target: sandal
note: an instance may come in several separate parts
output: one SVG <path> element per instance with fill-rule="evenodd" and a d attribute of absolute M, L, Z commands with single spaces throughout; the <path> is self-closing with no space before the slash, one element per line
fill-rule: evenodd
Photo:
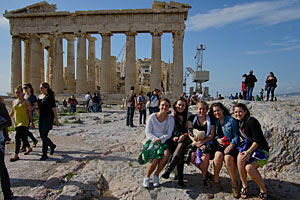
<path fill-rule="evenodd" d="M 243 199 L 247 199 L 248 198 L 247 194 L 249 189 L 248 185 L 246 188 L 242 187 L 240 193 L 240 197 Z"/>
<path fill-rule="evenodd" d="M 260 192 L 258 196 L 257 200 L 267 200 L 267 193 L 264 193 Z"/>
<path fill-rule="evenodd" d="M 239 194 L 239 192 L 238 188 L 232 188 L 232 195 L 234 198 L 238 198 Z"/>

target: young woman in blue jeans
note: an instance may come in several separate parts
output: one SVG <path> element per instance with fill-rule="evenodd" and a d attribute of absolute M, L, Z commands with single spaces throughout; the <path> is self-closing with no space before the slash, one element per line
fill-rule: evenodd
<path fill-rule="evenodd" d="M 213 103 L 210 108 L 210 115 L 214 118 L 216 126 L 215 142 L 217 145 L 215 154 L 214 159 L 214 179 L 216 185 L 220 190 L 221 186 L 219 178 L 219 173 L 222 167 L 224 160 L 225 162 L 226 168 L 231 180 L 231 183 L 233 195 L 234 198 L 237 198 L 239 194 L 237 182 L 235 173 L 236 169 L 235 161 L 237 157 L 238 153 L 236 146 L 239 142 L 238 128 L 236 120 L 231 116 L 227 108 L 223 104 L 218 102 L 219 103 Z"/>

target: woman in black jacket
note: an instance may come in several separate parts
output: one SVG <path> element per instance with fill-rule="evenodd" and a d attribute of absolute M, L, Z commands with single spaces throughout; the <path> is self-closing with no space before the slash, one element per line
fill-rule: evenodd
<path fill-rule="evenodd" d="M 4 196 L 4 200 L 8 200 L 12 199 L 13 195 L 13 194 L 10 188 L 10 181 L 7 169 L 5 165 L 5 158 L 4 160 L 5 152 L 5 131 L 7 131 L 7 127 L 11 126 L 12 124 L 11 119 L 6 108 L 4 103 L 0 102 L 0 175 L 2 191 Z"/>
<path fill-rule="evenodd" d="M 240 194 L 242 199 L 246 199 L 248 191 L 247 174 L 251 177 L 254 182 L 258 184 L 260 191 L 258 199 L 263 200 L 267 199 L 267 191 L 262 177 L 257 169 L 263 166 L 267 163 L 269 156 L 269 147 L 267 142 L 263 134 L 260 124 L 256 118 L 250 117 L 250 113 L 248 109 L 245 104 L 239 103 L 234 106 L 234 112 L 235 118 L 239 121 L 240 135 L 243 140 L 243 142 L 239 145 L 240 153 L 238 154 L 237 163 L 241 181 L 242 182 L 242 186 Z"/>
<path fill-rule="evenodd" d="M 168 179 L 170 174 L 177 164 L 178 181 L 178 185 L 182 187 L 184 186 L 183 176 L 184 166 L 183 157 L 185 150 L 187 146 L 191 141 L 189 140 L 188 133 L 188 116 L 191 115 L 188 111 L 188 104 L 186 99 L 182 97 L 180 97 L 174 102 L 173 106 L 174 112 L 175 125 L 171 140 L 172 147 L 173 147 L 171 151 L 173 155 L 172 154 L 172 158 L 170 162 L 166 168 L 164 173 L 162 176 L 163 178 Z"/>
<path fill-rule="evenodd" d="M 42 140 L 42 156 L 39 160 L 45 160 L 48 158 L 47 154 L 48 148 L 49 145 L 50 149 L 50 155 L 52 155 L 53 154 L 56 147 L 56 145 L 52 142 L 48 136 L 49 131 L 52 129 L 53 121 L 55 117 L 56 125 L 59 126 L 59 124 L 56 110 L 56 106 L 55 102 L 54 93 L 51 89 L 49 84 L 45 82 L 41 84 L 40 89 L 42 94 L 39 97 L 38 103 L 39 121 L 39 128 L 40 136 Z"/>

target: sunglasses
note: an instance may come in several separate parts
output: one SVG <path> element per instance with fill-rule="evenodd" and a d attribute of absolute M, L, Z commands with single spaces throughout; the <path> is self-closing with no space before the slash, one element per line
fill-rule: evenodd
<path fill-rule="evenodd" d="M 40 87 L 40 89 L 45 89 L 45 87 Z"/>
<path fill-rule="evenodd" d="M 28 87 L 26 86 L 24 87 L 22 88 L 24 89 L 28 89 Z"/>

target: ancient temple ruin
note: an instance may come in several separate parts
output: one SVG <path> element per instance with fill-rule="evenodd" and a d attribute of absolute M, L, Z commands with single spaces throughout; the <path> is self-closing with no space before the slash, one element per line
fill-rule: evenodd
<path fill-rule="evenodd" d="M 48 81 L 56 94 L 73 93 L 82 94 L 88 91 L 96 91 L 100 89 L 102 94 L 115 94 L 117 90 L 116 74 L 117 76 L 116 58 L 111 55 L 111 36 L 114 34 L 126 34 L 126 53 L 124 87 L 125 89 L 123 94 L 127 92 L 131 86 L 136 86 L 139 78 L 137 74 L 136 65 L 135 38 L 138 33 L 150 33 L 152 36 L 152 49 L 151 68 L 149 76 L 149 85 L 150 89 L 159 88 L 163 85 L 169 88 L 173 96 L 179 96 L 182 91 L 183 81 L 183 44 L 185 25 L 190 5 L 173 2 L 167 3 L 154 1 L 151 9 L 96 10 L 68 12 L 69 11 L 56 11 L 56 5 L 44 1 L 24 8 L 11 11 L 5 11 L 4 15 L 9 21 L 12 40 L 11 75 L 11 92 L 18 85 L 27 82 L 31 82 L 35 90 L 39 91 L 40 82 Z M 162 71 L 161 56 L 161 36 L 166 33 L 171 33 L 173 42 L 172 83 L 170 86 L 161 82 L 164 78 Z M 91 34 L 100 34 L 102 38 L 100 69 L 96 67 L 95 46 L 95 38 Z M 63 67 L 63 39 L 67 41 L 67 67 Z M 47 66 L 44 68 L 44 50 L 47 49 Z M 74 44 L 77 39 L 77 55 L 75 59 Z M 22 52 L 24 52 L 24 59 L 22 67 Z M 95 87 L 98 80 L 100 88 Z"/>

